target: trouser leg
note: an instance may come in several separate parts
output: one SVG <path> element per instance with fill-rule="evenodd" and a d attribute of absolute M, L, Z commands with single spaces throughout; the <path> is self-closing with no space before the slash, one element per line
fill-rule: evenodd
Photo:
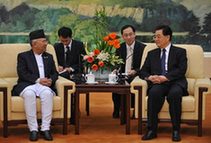
<path fill-rule="evenodd" d="M 121 99 L 121 95 L 114 93 L 112 94 L 112 98 L 114 106 L 114 110 L 119 111 L 120 109 Z"/>
<path fill-rule="evenodd" d="M 36 95 L 34 91 L 30 90 L 27 90 L 20 96 L 23 97 L 24 101 L 24 105 L 27 121 L 28 126 L 30 131 L 38 131 L 37 115 L 36 112 Z"/>
<path fill-rule="evenodd" d="M 157 131 L 158 123 L 158 114 L 160 111 L 164 103 L 165 99 L 165 95 L 168 89 L 169 88 L 165 85 L 161 84 L 157 85 L 154 85 L 149 89 L 147 110 L 147 115 L 148 117 L 147 122 L 148 130 L 153 130 L 155 132 Z"/>
<path fill-rule="evenodd" d="M 131 108 L 134 108 L 135 104 L 135 94 L 131 94 Z"/>
<path fill-rule="evenodd" d="M 181 114 L 181 109 L 182 97 L 183 91 L 181 87 L 177 85 L 172 85 L 170 89 L 169 94 L 167 96 L 167 100 L 169 104 L 169 110 L 171 118 L 172 126 L 173 126 L 173 130 L 177 130 L 178 131 L 180 130 Z"/>
<path fill-rule="evenodd" d="M 45 90 L 40 93 L 41 106 L 42 120 L 41 131 L 50 130 L 50 125 L 52 117 L 53 103 L 53 93 L 49 90 Z"/>

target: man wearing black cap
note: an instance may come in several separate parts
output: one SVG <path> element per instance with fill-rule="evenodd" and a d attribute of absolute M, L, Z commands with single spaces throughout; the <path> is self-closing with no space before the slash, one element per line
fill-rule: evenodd
<path fill-rule="evenodd" d="M 17 85 L 15 85 L 12 92 L 14 96 L 20 95 L 23 98 L 27 122 L 30 132 L 29 138 L 32 142 L 38 140 L 38 129 L 36 105 L 36 98 L 39 97 L 41 102 L 41 109 L 42 117 L 41 132 L 45 140 L 53 140 L 50 130 L 50 123 L 52 118 L 53 100 L 53 96 L 55 95 L 54 88 L 55 83 L 58 78 L 58 74 L 56 70 L 54 61 L 53 56 L 46 52 L 46 48 L 48 43 L 45 36 L 43 29 L 34 31 L 29 34 L 30 42 L 32 49 L 28 51 L 18 54 L 17 72 L 19 77 L 18 80 Z"/>

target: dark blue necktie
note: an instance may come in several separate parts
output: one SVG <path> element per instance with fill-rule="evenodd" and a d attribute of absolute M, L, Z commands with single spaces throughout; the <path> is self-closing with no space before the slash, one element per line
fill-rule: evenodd
<path fill-rule="evenodd" d="M 165 55 L 166 50 L 164 49 L 162 50 L 161 63 L 161 71 L 162 73 L 160 74 L 165 75 L 166 73 L 165 66 L 166 54 Z"/>
<path fill-rule="evenodd" d="M 65 67 L 69 67 L 70 61 L 70 47 L 68 46 L 66 46 L 67 50 L 65 54 L 66 54 L 65 63 Z"/>

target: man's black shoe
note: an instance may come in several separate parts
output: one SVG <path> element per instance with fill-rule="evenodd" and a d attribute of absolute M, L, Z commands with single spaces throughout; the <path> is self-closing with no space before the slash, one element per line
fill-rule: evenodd
<path fill-rule="evenodd" d="M 70 119 L 70 123 L 71 125 L 75 125 L 75 118 L 71 117 Z"/>
<path fill-rule="evenodd" d="M 174 130 L 172 134 L 172 141 L 178 142 L 182 140 L 181 139 L 179 131 Z"/>
<path fill-rule="evenodd" d="M 154 132 L 151 130 L 147 131 L 147 132 L 142 138 L 142 140 L 150 140 L 157 137 L 157 136 L 156 132 Z"/>
<path fill-rule="evenodd" d="M 38 132 L 36 131 L 31 131 L 29 136 L 29 140 L 32 141 L 37 141 L 38 139 Z"/>
<path fill-rule="evenodd" d="M 119 110 L 114 110 L 113 114 L 113 118 L 119 118 Z"/>
<path fill-rule="evenodd" d="M 54 140 L 53 139 L 52 135 L 51 134 L 50 130 L 44 130 L 46 131 L 41 131 L 41 135 L 43 135 L 44 139 L 50 141 Z"/>

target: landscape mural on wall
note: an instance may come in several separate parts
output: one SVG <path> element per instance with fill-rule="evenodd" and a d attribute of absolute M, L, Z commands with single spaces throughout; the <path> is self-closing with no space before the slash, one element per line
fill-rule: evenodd
<path fill-rule="evenodd" d="M 72 28 L 74 34 L 74 38 L 86 42 L 91 43 L 96 32 L 96 23 L 94 24 L 96 16 L 96 10 L 103 9 L 105 13 L 108 24 L 107 27 L 109 31 L 114 31 L 119 32 L 122 26 L 126 24 L 133 24 L 137 30 L 138 40 L 145 42 L 152 42 L 152 32 L 155 26 L 159 24 L 166 24 L 170 25 L 174 32 L 173 43 L 181 43 L 200 44 L 203 48 L 205 52 L 211 52 L 211 0 L 205 0 L 201 1 L 195 0 L 119 0 L 42 0 L 0 0 L 0 43 L 17 43 L 28 42 L 28 33 L 33 30 L 40 28 L 43 28 L 48 35 L 51 44 L 54 44 L 57 40 L 57 32 L 58 28 L 64 25 Z"/>

